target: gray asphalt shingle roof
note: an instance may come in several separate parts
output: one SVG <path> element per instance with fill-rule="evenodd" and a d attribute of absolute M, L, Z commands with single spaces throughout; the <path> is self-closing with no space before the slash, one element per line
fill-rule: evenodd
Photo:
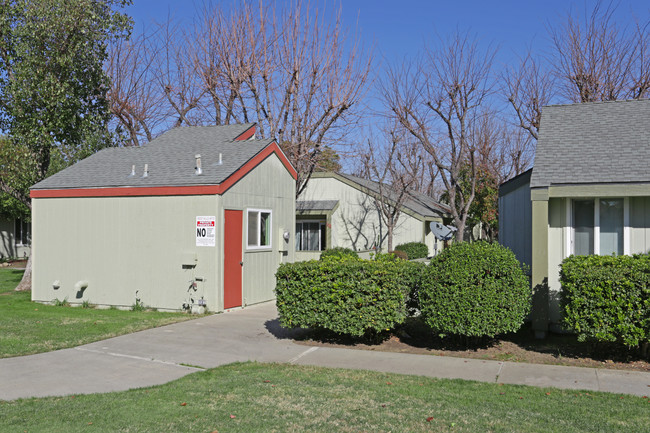
<path fill-rule="evenodd" d="M 300 200 L 296 202 L 296 211 L 330 211 L 335 208 L 339 201 L 337 200 Z"/>
<path fill-rule="evenodd" d="M 576 184 L 650 182 L 650 99 L 642 100 L 587 103 L 568 105 L 548 106 L 543 108 L 540 126 L 540 132 L 531 180 L 531 187 L 547 187 L 553 184 Z"/>
<path fill-rule="evenodd" d="M 55 189 L 78 188 L 117 187 L 183 186 L 194 185 L 216 185 L 221 183 L 271 143 L 274 140 L 252 140 L 232 141 L 238 136 L 253 126 L 253 124 L 242 125 L 183 127 L 175 128 L 161 135 L 146 145 L 139 147 L 108 148 L 100 151 L 64 170 L 34 185 L 31 189 Z M 195 175 L 196 154 L 201 154 L 202 175 Z M 145 163 L 148 165 L 148 177 L 142 178 Z M 137 175 L 130 176 L 134 164 Z M 220 152 L 222 156 L 222 165 L 218 164 Z"/>
<path fill-rule="evenodd" d="M 425 217 L 439 217 L 443 214 L 449 214 L 450 210 L 448 207 L 436 201 L 432 198 L 426 195 L 416 191 L 409 191 L 409 197 L 404 201 L 404 206 L 412 211 Z M 379 184 L 374 181 L 347 174 L 339 174 L 340 176 L 369 190 L 376 194 L 380 193 Z M 387 196 L 391 199 L 391 193 Z"/>

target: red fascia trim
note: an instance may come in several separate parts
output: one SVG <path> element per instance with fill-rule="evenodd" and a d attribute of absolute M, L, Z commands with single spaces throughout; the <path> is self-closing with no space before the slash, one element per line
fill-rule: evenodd
<path fill-rule="evenodd" d="M 273 142 L 219 185 L 177 186 L 147 187 L 123 187 L 43 190 L 30 190 L 30 198 L 37 198 L 112 197 L 135 196 L 167 196 L 190 195 L 209 195 L 222 194 L 274 152 L 295 181 L 297 177 L 297 173 L 275 141 Z"/>
<path fill-rule="evenodd" d="M 255 124 L 238 136 L 234 138 L 234 141 L 241 141 L 250 139 L 255 133 L 256 129 L 256 125 Z"/>

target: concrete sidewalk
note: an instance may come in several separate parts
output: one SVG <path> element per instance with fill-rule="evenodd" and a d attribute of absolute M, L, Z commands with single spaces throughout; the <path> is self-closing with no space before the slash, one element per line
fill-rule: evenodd
<path fill-rule="evenodd" d="M 165 383 L 202 369 L 211 368 L 237 361 L 281 362 L 294 364 L 382 371 L 442 378 L 457 378 L 477 381 L 624 393 L 642 396 L 650 394 L 650 373 L 614 370 L 517 363 L 321 347 L 312 347 L 295 344 L 291 339 L 292 333 L 279 327 L 275 305 L 271 302 L 225 313 L 114 338 L 70 349 L 16 358 L 0 359 L 0 400 L 10 400 L 19 398 L 117 391 Z"/>

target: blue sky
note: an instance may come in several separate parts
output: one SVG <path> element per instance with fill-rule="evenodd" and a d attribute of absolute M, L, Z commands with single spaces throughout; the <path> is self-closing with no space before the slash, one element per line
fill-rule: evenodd
<path fill-rule="evenodd" d="M 398 61 L 405 56 L 415 56 L 426 41 L 435 41 L 438 34 L 443 37 L 457 29 L 472 31 L 482 43 L 495 45 L 501 48 L 498 59 L 502 62 L 510 62 L 531 47 L 535 50 L 545 51 L 548 44 L 546 26 L 558 23 L 569 8 L 579 12 L 589 9 L 597 2 L 590 0 L 522 0 L 375 0 L 313 1 L 309 2 L 312 7 L 324 4 L 329 10 L 342 3 L 343 24 L 351 28 L 359 27 L 364 45 L 372 46 L 389 62 Z M 203 1 L 161 0 L 134 0 L 134 5 L 126 10 L 134 18 L 137 30 L 149 25 L 153 20 L 164 21 L 169 14 L 189 24 L 197 8 L 203 6 Z M 616 16 L 618 23 L 633 25 L 632 15 L 647 20 L 650 15 L 650 0 L 619 0 L 612 4 L 617 5 Z M 279 4 L 290 3 L 290 0 L 279 0 Z"/>

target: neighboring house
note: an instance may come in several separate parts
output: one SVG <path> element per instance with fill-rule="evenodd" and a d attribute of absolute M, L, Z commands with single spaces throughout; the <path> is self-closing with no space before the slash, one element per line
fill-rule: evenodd
<path fill-rule="evenodd" d="M 0 217 L 0 259 L 9 258 L 20 258 L 29 257 L 31 250 L 31 224 L 21 219 L 6 218 Z"/>
<path fill-rule="evenodd" d="M 612 255 L 646 253 L 650 251 L 650 100 L 633 100 L 543 107 L 534 166 L 530 175 L 524 175 L 502 185 L 500 191 L 500 242 L 515 249 L 520 259 L 532 265 L 532 283 L 536 291 L 533 308 L 533 327 L 542 335 L 550 324 L 552 330 L 559 330 L 561 317 L 559 301 L 559 266 L 563 259 L 573 254 L 584 255 L 589 254 Z"/>
<path fill-rule="evenodd" d="M 296 202 L 296 260 L 305 260 L 318 258 L 321 250 L 337 247 L 345 247 L 360 251 L 386 251 L 387 243 L 387 231 L 375 199 L 379 196 L 379 185 L 375 182 L 350 175 L 327 172 L 313 174 L 305 189 Z M 412 191 L 402 207 L 402 212 L 394 232 L 393 246 L 408 242 L 424 242 L 429 248 L 429 254 L 432 255 L 443 247 L 443 242 L 436 240 L 428 225 L 432 222 L 441 222 L 449 218 L 449 208 L 437 202 L 424 194 Z"/>
<path fill-rule="evenodd" d="M 189 305 L 206 305 L 212 312 L 274 299 L 275 271 L 282 261 L 293 261 L 293 228 L 295 224 L 295 171 L 274 140 L 254 140 L 255 125 L 249 124 L 205 127 L 179 127 L 166 132 L 145 146 L 105 149 L 33 186 L 31 190 L 32 204 L 33 254 L 32 300 L 45 302 L 66 298 L 72 303 L 90 302 L 94 304 L 128 307 L 138 300 L 147 306 L 168 310 L 178 310 Z"/>

